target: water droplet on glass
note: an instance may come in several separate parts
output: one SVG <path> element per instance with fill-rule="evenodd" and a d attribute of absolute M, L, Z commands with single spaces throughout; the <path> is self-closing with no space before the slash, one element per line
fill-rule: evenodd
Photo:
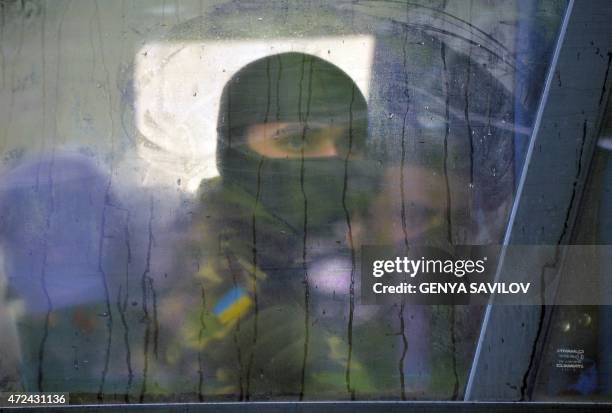
<path fill-rule="evenodd" d="M 563 332 L 569 332 L 571 328 L 571 324 L 568 322 L 564 322 L 561 327 Z"/>
<path fill-rule="evenodd" d="M 581 318 L 581 322 L 586 326 L 588 326 L 590 325 L 592 321 L 592 317 L 589 314 L 585 313 L 584 313 Z"/>

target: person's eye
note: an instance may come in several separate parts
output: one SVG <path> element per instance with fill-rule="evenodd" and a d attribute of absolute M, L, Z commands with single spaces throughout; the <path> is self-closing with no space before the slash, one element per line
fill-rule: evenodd
<path fill-rule="evenodd" d="M 342 128 L 325 125 L 305 125 L 301 123 L 278 123 L 276 124 L 257 125 L 249 129 L 249 145 L 251 149 L 263 156 L 274 158 L 293 158 L 302 156 L 310 158 L 319 157 L 330 157 L 337 156 L 336 142 L 342 134 Z"/>
<path fill-rule="evenodd" d="M 301 156 L 302 149 L 305 156 L 313 157 L 318 156 L 326 156 L 327 152 L 334 143 L 334 137 L 330 135 L 326 129 L 310 129 L 306 128 L 296 133 L 289 134 L 284 137 L 277 140 L 277 144 L 279 147 L 288 151 L 298 151 Z"/>
<path fill-rule="evenodd" d="M 303 145 L 307 147 L 313 142 L 307 139 L 302 133 L 291 131 L 294 133 L 286 134 L 288 133 L 278 134 L 280 135 L 275 142 L 280 148 L 284 148 L 288 150 L 294 150 L 301 151 Z"/>

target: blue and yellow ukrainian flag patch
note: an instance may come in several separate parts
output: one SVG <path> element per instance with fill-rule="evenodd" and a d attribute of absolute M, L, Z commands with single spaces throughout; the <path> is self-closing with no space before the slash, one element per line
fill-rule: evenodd
<path fill-rule="evenodd" d="M 238 287 L 235 287 L 221 297 L 214 307 L 213 312 L 218 318 L 220 322 L 225 324 L 236 320 L 246 313 L 252 304 L 252 300 L 242 288 Z"/>

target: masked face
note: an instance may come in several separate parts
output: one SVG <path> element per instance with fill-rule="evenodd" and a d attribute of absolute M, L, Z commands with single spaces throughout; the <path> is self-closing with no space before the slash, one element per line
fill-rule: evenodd
<path fill-rule="evenodd" d="M 276 223 L 278 230 L 291 232 L 301 237 L 306 216 L 309 237 L 330 237 L 340 222 L 345 222 L 345 206 L 354 213 L 365 210 L 369 192 L 374 190 L 375 179 L 371 163 L 366 157 L 367 110 L 365 100 L 352 81 L 338 69 L 319 59 L 297 54 L 286 54 L 265 59 L 243 69 L 226 88 L 224 122 L 221 126 L 220 163 L 224 185 L 257 199 L 258 209 Z"/>

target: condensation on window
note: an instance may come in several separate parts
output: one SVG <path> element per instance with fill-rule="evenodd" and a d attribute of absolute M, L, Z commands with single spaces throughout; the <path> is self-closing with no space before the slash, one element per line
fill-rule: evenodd
<path fill-rule="evenodd" d="M 460 400 L 480 327 L 482 308 L 465 306 L 360 305 L 359 262 L 360 246 L 370 244 L 409 248 L 414 245 L 496 244 L 502 239 L 532 126 L 533 117 L 565 4 L 559 0 L 523 1 L 473 0 L 468 2 L 338 1 L 333 2 L 269 1 L 1 1 L 0 5 L 0 265 L 0 390 L 67 391 L 76 403 L 238 400 Z"/>
<path fill-rule="evenodd" d="M 564 306 L 553 308 L 549 330 L 542 345 L 544 357 L 540 363 L 534 386 L 536 400 L 582 400 L 586 399 L 607 400 L 612 392 L 612 385 L 610 375 L 612 364 L 610 358 L 610 334 L 611 310 L 609 306 Z M 612 243 L 611 207 L 612 197 L 612 164 L 610 154 L 612 147 L 612 113 L 609 99 L 608 109 L 604 117 L 603 124 L 590 167 L 590 171 L 572 235 L 572 243 L 582 245 L 600 245 L 607 246 Z M 610 259 L 603 252 L 592 254 L 588 263 L 589 267 L 598 269 L 603 276 L 596 279 L 601 297 L 609 297 L 612 291 L 609 277 L 605 276 L 610 273 Z M 569 291 L 566 269 L 561 272 L 563 282 L 559 285 L 562 293 Z M 571 255 L 564 267 L 572 268 Z"/>

